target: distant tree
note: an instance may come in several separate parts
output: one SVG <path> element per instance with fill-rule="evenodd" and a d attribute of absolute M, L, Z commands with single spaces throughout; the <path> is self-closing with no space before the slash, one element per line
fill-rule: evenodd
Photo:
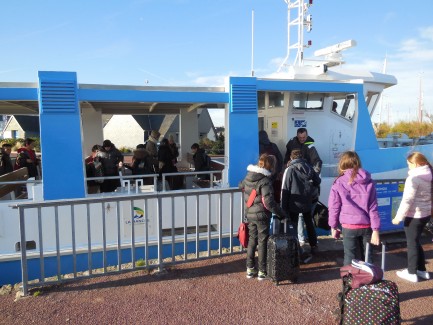
<path fill-rule="evenodd" d="M 201 138 L 199 142 L 200 147 L 206 150 L 208 154 L 219 155 L 224 154 L 224 136 L 222 135 L 217 135 L 216 137 L 216 141 L 211 140 L 206 137 Z"/>
<path fill-rule="evenodd" d="M 387 134 L 391 133 L 391 126 L 385 123 L 381 123 L 380 125 L 379 123 L 375 125 L 375 130 L 377 139 L 378 138 L 383 138 L 387 136 Z"/>
<path fill-rule="evenodd" d="M 421 136 L 425 136 L 433 132 L 433 124 L 429 122 L 425 122 L 421 123 L 417 121 L 405 122 L 407 121 L 401 121 L 394 125 L 392 129 L 392 132 L 396 132 L 403 133 L 407 134 L 410 138 L 420 137 Z"/>
<path fill-rule="evenodd" d="M 377 138 L 382 138 L 386 136 L 391 133 L 402 133 L 406 134 L 409 138 L 415 138 L 428 135 L 433 132 L 433 123 L 429 122 L 423 122 L 421 123 L 417 121 L 401 121 L 392 126 L 388 124 L 384 123 L 375 125 L 375 132 Z"/>

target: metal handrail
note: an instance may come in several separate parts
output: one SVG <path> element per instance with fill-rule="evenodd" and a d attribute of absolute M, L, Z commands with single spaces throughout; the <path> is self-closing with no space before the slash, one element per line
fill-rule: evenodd
<path fill-rule="evenodd" d="M 217 244 L 218 256 L 225 254 L 233 254 L 233 239 L 235 232 L 234 225 L 241 221 L 243 206 L 240 188 L 216 188 L 205 191 L 201 189 L 167 192 L 155 192 L 71 199 L 36 202 L 28 201 L 14 203 L 10 206 L 18 210 L 20 230 L 21 263 L 23 290 L 23 294 L 27 295 L 30 287 L 45 285 L 96 276 L 92 271 L 95 267 L 94 254 L 102 251 L 102 274 L 115 273 L 143 268 L 162 268 L 167 264 L 175 264 L 198 259 L 213 257 L 211 253 L 211 247 Z M 66 253 L 60 246 L 60 233 L 61 229 L 59 211 L 62 207 L 61 220 L 67 224 L 71 223 L 72 248 L 68 248 L 73 261 L 72 279 L 64 279 L 61 274 L 62 256 Z M 32 217 L 37 219 L 38 253 L 28 254 L 26 245 L 27 239 L 26 224 L 30 222 Z M 48 218 L 50 209 L 54 209 L 54 225 L 55 233 L 50 232 L 48 236 L 55 236 L 55 251 L 49 251 L 43 247 L 45 230 L 43 226 Z M 54 254 L 56 258 L 57 280 L 47 280 L 45 276 L 46 271 L 44 259 Z M 39 259 L 39 283 L 31 283 L 29 277 L 28 260 L 35 257 Z M 144 224 L 135 224 L 134 217 L 134 202 L 140 200 L 144 201 L 145 220 Z M 123 239 L 120 232 L 121 226 L 121 206 L 128 211 L 123 216 L 123 220 L 129 220 L 131 227 L 131 234 L 129 239 Z M 77 275 L 77 259 L 80 254 L 87 254 L 87 276 Z M 117 251 L 117 270 L 107 272 L 107 254 L 112 251 Z M 109 225 L 105 212 L 108 206 L 114 202 L 116 206 L 115 217 L 117 221 Z M 87 233 L 87 247 L 78 247 L 75 236 L 83 231 Z M 170 199 L 171 205 L 171 217 L 163 220 L 163 203 Z M 194 219 L 188 216 L 187 212 L 188 208 L 193 209 L 195 216 L 195 231 L 189 232 L 189 222 Z M 123 265 L 125 258 L 125 250 L 131 251 L 132 268 L 126 269 Z M 136 265 L 138 252 L 143 251 L 141 247 L 145 248 L 145 263 L 143 267 Z M 179 261 L 175 258 L 175 246 L 183 244 L 183 260 Z M 149 234 L 149 223 L 156 222 L 156 239 L 152 240 Z M 85 210 L 83 222 L 78 225 L 76 220 L 79 206 Z M 176 235 L 175 219 L 181 221 L 184 217 L 182 229 L 183 234 Z M 102 215 L 91 216 L 90 206 L 101 207 Z M 117 235 L 117 240 L 111 244 L 107 242 L 107 236 L 109 232 Z M 156 258 L 152 259 L 155 264 L 150 264 L 149 250 L 156 247 Z M 174 205 L 175 200 L 183 200 L 184 209 L 175 210 Z M 149 216 L 149 204 L 156 204 L 155 216 Z M 166 246 L 171 247 L 171 261 L 165 261 L 167 248 L 163 250 Z M 144 232 L 144 239 L 137 239 L 135 232 L 141 228 Z M 163 234 L 163 221 L 172 223 L 170 228 L 164 228 L 169 234 Z M 191 244 L 195 244 L 195 255 L 191 259 L 191 248 L 187 249 Z M 70 207 L 70 216 L 66 215 L 63 207 Z M 200 210 L 201 200 L 207 200 L 207 204 Z M 203 209 L 207 212 L 207 218 L 201 220 Z M 212 230 L 212 215 L 217 228 Z M 102 231 L 102 243 L 98 243 L 101 234 L 95 230 Z M 95 220 L 102 220 L 100 225 L 94 224 Z M 203 242 L 207 242 L 206 249 L 202 248 Z M 207 256 L 200 256 L 202 252 L 207 252 Z M 234 201 L 239 203 L 236 211 Z M 191 205 L 191 199 L 195 203 L 195 207 Z M 228 212 L 223 213 L 223 206 Z M 223 252 L 223 247 L 230 248 Z M 97 242 L 93 242 L 95 234 Z M 229 197 L 225 199 L 223 204 L 223 197 Z M 47 213 L 44 217 L 43 212 Z"/>

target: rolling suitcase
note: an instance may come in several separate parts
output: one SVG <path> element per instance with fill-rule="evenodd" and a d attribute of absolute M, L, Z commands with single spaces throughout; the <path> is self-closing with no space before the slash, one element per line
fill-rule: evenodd
<path fill-rule="evenodd" d="M 351 288 L 351 276 L 343 276 L 343 290 L 340 297 L 340 303 L 341 317 L 340 324 L 401 324 L 399 301 L 399 295 L 397 286 L 394 282 L 383 279 L 371 284 L 362 285 L 358 288 Z M 382 247 L 382 262 L 381 269 L 385 272 L 385 245 L 383 242 Z M 368 258 L 368 244 L 366 250 L 366 262 Z M 353 265 L 360 262 L 354 260 Z"/>
<path fill-rule="evenodd" d="M 296 235 L 293 235 L 294 230 L 290 223 L 289 228 L 290 234 L 287 233 L 287 222 L 285 223 L 285 234 L 275 234 L 275 223 L 273 227 L 274 231 L 274 235 L 269 236 L 267 247 L 267 276 L 277 285 L 282 281 L 288 280 L 292 282 L 296 282 L 300 271 L 300 258 L 299 253 L 300 249 L 298 240 Z"/>

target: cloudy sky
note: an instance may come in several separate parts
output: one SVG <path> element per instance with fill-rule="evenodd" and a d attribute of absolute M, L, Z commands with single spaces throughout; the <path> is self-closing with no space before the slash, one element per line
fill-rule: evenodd
<path fill-rule="evenodd" d="M 251 14 L 254 9 L 255 23 L 255 37 L 254 68 L 258 77 L 275 72 L 286 54 L 287 42 L 287 6 L 284 0 L 81 0 L 68 1 L 47 0 L 16 0 L 1 2 L 0 19 L 0 82 L 37 82 L 37 71 L 76 71 L 80 83 L 168 86 L 223 86 L 225 76 L 249 76 L 251 67 Z M 343 52 L 348 68 L 361 68 L 381 72 L 387 56 L 387 73 L 394 74 L 400 83 L 386 91 L 382 114 L 378 109 L 373 119 L 392 122 L 417 119 L 421 85 L 425 112 L 433 113 L 433 19 L 433 0 L 406 1 L 382 0 L 345 1 L 341 0 L 315 0 L 309 11 L 313 18 L 313 30 L 304 37 L 314 44 L 305 51 L 305 58 L 312 57 L 314 50 L 351 39 L 356 39 L 358 46 Z M 215 125 L 221 125 L 220 114 L 216 114 Z"/>

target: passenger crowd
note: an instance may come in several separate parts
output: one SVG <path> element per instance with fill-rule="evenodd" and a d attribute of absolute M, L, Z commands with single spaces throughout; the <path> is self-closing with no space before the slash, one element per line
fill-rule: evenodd
<path fill-rule="evenodd" d="M 311 138 L 305 128 L 298 128 L 296 136 L 287 142 L 284 160 L 276 144 L 270 141 L 266 131 L 259 131 L 259 151 L 260 155 L 257 165 L 248 165 L 247 175 L 240 185 L 244 192 L 245 214 L 248 224 L 249 235 L 246 264 L 248 278 L 257 277 L 259 281 L 267 278 L 267 245 L 270 234 L 282 233 L 284 228 L 292 229 L 292 234 L 299 240 L 301 261 L 307 262 L 318 252 L 318 241 L 313 221 L 313 217 L 320 193 L 320 177 L 322 162 Z M 344 265 L 351 264 L 353 259 L 364 260 L 367 244 L 380 245 L 380 220 L 375 185 L 369 172 L 362 168 L 360 157 L 353 150 L 341 153 L 338 165 L 338 175 L 332 185 L 328 200 L 329 217 L 328 221 L 332 237 L 339 239 L 341 234 L 343 238 L 344 256 Z M 420 239 L 422 232 L 432 215 L 432 166 L 421 152 L 413 152 L 407 158 L 409 174 L 406 180 L 401 204 L 391 223 L 397 224 L 403 221 L 408 248 L 407 252 L 408 268 L 397 272 L 398 277 L 416 283 L 419 278 L 430 279 L 430 275 L 426 270 L 424 254 Z M 305 249 L 304 222 L 310 250 Z M 281 228 L 281 221 L 290 225 Z M 255 260 L 256 249 L 258 253 L 257 264 Z M 372 255 L 370 251 L 368 257 L 370 263 Z"/>
<path fill-rule="evenodd" d="M 153 185 L 155 176 L 160 183 L 162 179 L 162 174 L 178 172 L 177 164 L 179 155 L 179 151 L 173 135 L 169 135 L 169 137 L 160 139 L 162 135 L 157 131 L 153 130 L 149 135 L 148 140 L 142 144 L 138 144 L 133 152 L 132 163 L 125 163 L 123 155 L 109 139 L 103 141 L 102 145 L 97 144 L 93 146 L 91 155 L 85 159 L 86 175 L 89 178 L 97 177 L 102 179 L 90 180 L 87 182 L 89 194 L 109 192 L 113 192 L 121 186 L 119 176 L 121 172 L 124 175 L 133 175 L 142 176 L 133 179 L 141 179 L 144 185 Z M 198 144 L 194 143 L 191 147 L 195 169 L 195 171 L 210 171 L 210 160 L 204 149 L 200 148 Z M 184 179 L 180 176 L 167 176 L 168 188 L 174 190 L 184 188 Z M 205 175 L 204 179 L 209 179 L 209 176 Z"/>

